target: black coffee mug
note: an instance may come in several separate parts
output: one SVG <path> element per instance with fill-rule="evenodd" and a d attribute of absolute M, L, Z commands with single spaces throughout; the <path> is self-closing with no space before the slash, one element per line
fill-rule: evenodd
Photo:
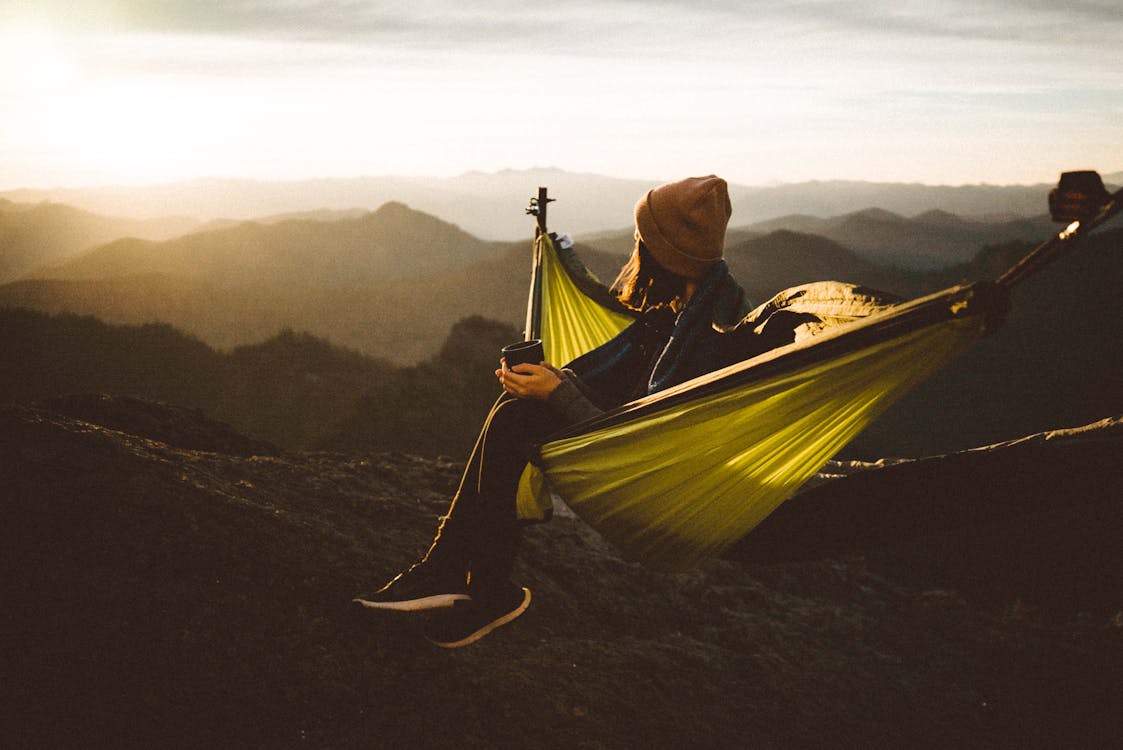
<path fill-rule="evenodd" d="M 502 347 L 501 354 L 505 361 L 508 369 L 513 369 L 516 365 L 527 363 L 538 365 L 545 359 L 541 339 L 531 339 Z"/>

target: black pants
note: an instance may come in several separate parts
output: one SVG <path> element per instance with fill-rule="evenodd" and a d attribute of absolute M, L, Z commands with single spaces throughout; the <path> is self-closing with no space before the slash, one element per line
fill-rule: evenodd
<path fill-rule="evenodd" d="M 519 480 L 530 457 L 532 446 L 560 426 L 556 416 L 543 402 L 504 395 L 496 402 L 483 426 L 449 510 L 426 557 L 427 562 L 458 567 L 471 574 L 471 588 L 479 595 L 504 584 L 509 580 L 521 532 L 521 524 L 517 516 L 516 499 Z"/>

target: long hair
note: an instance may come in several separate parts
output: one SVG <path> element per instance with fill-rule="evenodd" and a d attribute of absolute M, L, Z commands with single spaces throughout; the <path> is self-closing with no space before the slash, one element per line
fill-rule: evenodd
<path fill-rule="evenodd" d="M 635 249 L 627 262 L 611 286 L 610 291 L 623 304 L 632 309 L 641 311 L 667 306 L 676 312 L 684 306 L 684 298 L 687 279 L 671 272 L 659 265 L 637 235 Z"/>

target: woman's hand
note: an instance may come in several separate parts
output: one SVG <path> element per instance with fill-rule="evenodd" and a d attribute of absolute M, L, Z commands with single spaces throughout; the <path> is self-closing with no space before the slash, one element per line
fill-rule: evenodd
<path fill-rule="evenodd" d="M 506 392 L 519 398 L 545 400 L 561 382 L 560 372 L 546 362 L 536 365 L 526 363 L 518 365 L 513 369 L 508 369 L 504 360 L 501 360 L 501 368 L 495 371 L 501 385 Z"/>

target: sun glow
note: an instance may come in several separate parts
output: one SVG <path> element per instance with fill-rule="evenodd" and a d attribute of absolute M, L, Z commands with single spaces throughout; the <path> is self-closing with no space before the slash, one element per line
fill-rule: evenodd
<path fill-rule="evenodd" d="M 52 142 L 56 149 L 71 156 L 84 172 L 103 175 L 114 181 L 134 182 L 160 178 L 180 172 L 195 160 L 211 129 L 190 93 L 138 81 L 120 80 L 99 83 L 84 87 L 73 95 L 57 102 L 52 119 Z"/>
<path fill-rule="evenodd" d="M 518 11 L 463 11 L 447 0 L 417 4 L 335 3 L 328 14 L 321 3 L 25 2 L 0 4 L 0 188 L 176 180 L 210 175 L 279 179 L 367 174 L 450 174 L 550 163 L 572 170 L 648 178 L 706 169 L 743 183 L 837 178 L 934 182 L 1026 182 L 1054 173 L 1059 163 L 1111 165 L 1120 159 L 1117 132 L 1123 98 L 1110 52 L 1123 22 L 1084 3 L 1101 28 L 1058 40 L 1040 36 L 1057 12 L 1040 10 L 1023 14 L 1008 38 L 996 39 L 979 24 L 962 24 L 935 4 L 883 29 L 867 23 L 862 12 L 819 14 L 799 4 L 772 4 L 751 15 L 710 3 L 706 11 L 683 3 L 521 4 Z M 635 34 L 617 32 L 644 18 Z"/>
<path fill-rule="evenodd" d="M 42 179 L 49 181 L 51 172 L 66 174 L 80 182 L 139 183 L 185 176 L 231 129 L 230 92 L 196 76 L 169 76 L 149 56 L 147 64 L 122 64 L 122 60 L 142 59 L 128 39 L 110 34 L 63 35 L 42 24 L 25 20 L 0 26 L 0 93 L 5 99 L 5 118 L 0 119 L 0 154 L 13 154 L 5 159 L 9 167 L 19 167 L 18 152 L 33 143 Z M 163 45 L 165 55 L 173 42 L 169 38 Z M 19 102 L 19 111 L 8 108 L 12 102 Z"/>
<path fill-rule="evenodd" d="M 75 59 L 64 38 L 43 27 L 28 22 L 10 23 L 0 30 L 0 91 L 11 94 L 44 93 L 66 89 L 75 83 L 78 73 Z"/>

